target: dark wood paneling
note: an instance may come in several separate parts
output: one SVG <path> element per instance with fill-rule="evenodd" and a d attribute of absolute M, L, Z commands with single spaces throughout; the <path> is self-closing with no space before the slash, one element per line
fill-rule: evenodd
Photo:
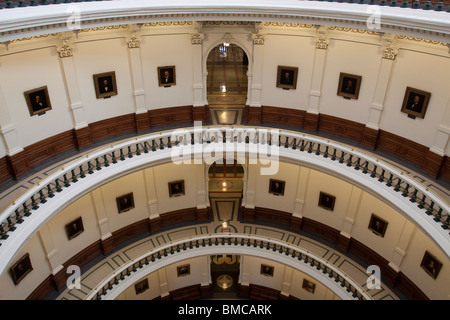
<path fill-rule="evenodd" d="M 333 228 L 316 221 L 309 218 L 303 217 L 302 230 L 304 230 L 315 234 L 320 236 L 325 239 L 334 243 L 338 243 L 337 242 L 339 235 L 339 231 Z"/>
<path fill-rule="evenodd" d="M 362 134 L 364 130 L 365 126 L 363 124 L 340 118 L 335 117 L 330 115 L 320 114 L 318 130 L 320 131 L 337 135 L 353 140 L 360 142 L 362 138 Z"/>
<path fill-rule="evenodd" d="M 305 114 L 304 129 L 310 131 L 315 132 L 318 130 L 319 120 L 319 115 L 317 114 L 310 113 L 306 112 Z"/>
<path fill-rule="evenodd" d="M 187 209 L 182 209 L 166 213 L 164 213 L 160 215 L 161 221 L 161 226 L 166 226 L 182 222 L 192 221 L 196 221 L 197 218 L 196 215 L 197 208 L 185 208 Z"/>
<path fill-rule="evenodd" d="M 280 291 L 274 289 L 259 285 L 254 284 L 250 284 L 250 291 L 249 295 L 250 299 L 255 300 L 279 300 Z"/>
<path fill-rule="evenodd" d="M 249 124 L 261 124 L 262 116 L 262 108 L 260 107 L 254 107 L 246 106 L 245 109 L 245 121 Z"/>
<path fill-rule="evenodd" d="M 450 181 L 450 158 L 447 156 L 446 156 L 443 162 L 442 168 L 441 175 L 442 178 L 448 180 L 446 181 Z"/>
<path fill-rule="evenodd" d="M 378 136 L 378 130 L 373 129 L 366 127 L 364 127 L 363 131 L 362 131 L 360 144 L 372 150 L 374 150 L 377 142 Z"/>
<path fill-rule="evenodd" d="M 256 211 L 255 208 L 251 208 L 241 207 L 240 211 L 241 219 L 245 221 L 254 221 L 255 219 L 255 215 Z"/>
<path fill-rule="evenodd" d="M 200 121 L 204 123 L 208 122 L 210 118 L 209 106 L 201 106 L 197 107 L 193 107 L 192 111 L 192 115 L 193 121 Z"/>
<path fill-rule="evenodd" d="M 149 219 L 145 219 L 138 221 L 120 229 L 116 231 L 112 232 L 112 238 L 116 244 L 138 235 L 148 232 L 149 233 L 150 232 Z"/>
<path fill-rule="evenodd" d="M 103 120 L 90 124 L 89 123 L 91 141 L 95 142 L 103 139 L 112 137 L 124 133 L 135 132 L 136 130 L 135 114 L 133 113 Z"/>
<path fill-rule="evenodd" d="M 15 179 L 19 178 L 21 176 L 30 170 L 31 170 L 31 166 L 28 160 L 28 157 L 26 151 L 21 152 L 11 156 L 6 156 L 7 163 L 9 168 L 9 170 Z"/>
<path fill-rule="evenodd" d="M 197 300 L 201 298 L 201 289 L 200 285 L 193 285 L 187 287 L 181 288 L 170 292 L 170 296 L 171 300 Z"/>
<path fill-rule="evenodd" d="M 0 183 L 5 181 L 11 178 L 13 178 L 13 176 L 10 170 L 10 166 L 9 165 L 6 156 L 2 158 L 0 158 Z"/>
<path fill-rule="evenodd" d="M 262 106 L 262 114 L 261 118 L 263 123 L 271 123 L 276 124 L 287 125 L 295 127 L 304 127 L 305 114 L 306 112 L 302 110 L 298 110 L 287 108 L 276 107 Z"/>
<path fill-rule="evenodd" d="M 377 143 L 377 148 L 388 152 L 392 154 L 400 157 L 411 162 L 420 166 L 422 165 L 425 158 L 429 149 L 429 148 L 415 142 L 394 134 L 381 130 L 380 130 Z"/>
<path fill-rule="evenodd" d="M 270 221 L 271 222 L 279 224 L 283 224 L 288 226 L 291 224 L 291 220 L 292 214 L 287 212 L 270 209 L 258 207 L 255 207 L 255 216 L 256 220 Z"/>
<path fill-rule="evenodd" d="M 422 164 L 422 170 L 423 170 L 431 175 L 436 178 L 439 177 L 440 174 L 443 168 L 445 158 L 429 150 L 428 150 Z"/>
<path fill-rule="evenodd" d="M 48 276 L 30 295 L 25 299 L 28 300 L 43 300 L 55 289 L 53 285 L 53 282 L 51 276 Z"/>
<path fill-rule="evenodd" d="M 146 113 L 139 114 L 135 114 L 136 130 L 138 133 L 141 132 L 149 130 L 151 128 L 149 115 L 147 111 Z"/>
<path fill-rule="evenodd" d="M 207 221 L 211 219 L 211 215 L 212 213 L 210 208 L 203 208 L 201 209 L 197 208 L 196 211 L 196 220 L 199 221 Z"/>
<path fill-rule="evenodd" d="M 400 271 L 400 273 L 396 286 L 406 295 L 407 295 L 410 300 L 429 300 L 427 296 L 409 279 L 402 273 Z"/>
<path fill-rule="evenodd" d="M 75 137 L 77 146 L 79 150 L 92 144 L 91 138 L 90 135 L 90 129 L 89 127 L 85 127 L 77 130 L 74 130 Z"/>
<path fill-rule="evenodd" d="M 192 106 L 183 106 L 179 107 L 164 108 L 153 110 L 148 111 L 150 120 L 151 128 L 161 126 L 171 125 L 179 123 L 192 123 L 193 121 Z"/>

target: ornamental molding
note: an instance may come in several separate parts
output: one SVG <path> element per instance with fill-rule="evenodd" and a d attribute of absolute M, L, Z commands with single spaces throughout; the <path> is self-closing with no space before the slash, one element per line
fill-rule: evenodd
<path fill-rule="evenodd" d="M 316 49 L 319 49 L 326 50 L 330 41 L 330 39 L 328 35 L 328 28 L 325 26 L 317 26 L 316 35 L 315 39 Z"/>
<path fill-rule="evenodd" d="M 398 48 L 396 44 L 397 40 L 397 36 L 392 34 L 383 34 L 380 39 L 381 43 L 382 55 L 382 59 L 395 60 L 396 57 L 398 53 Z"/>
<path fill-rule="evenodd" d="M 141 38 L 140 31 L 142 24 L 137 24 L 135 25 L 129 25 L 128 28 L 128 33 L 126 37 L 126 41 L 128 46 L 128 48 L 140 48 L 140 44 Z"/>
<path fill-rule="evenodd" d="M 257 33 L 256 34 L 252 34 L 252 38 L 254 46 L 255 45 L 264 45 L 264 43 L 266 36 L 265 34 Z"/>
<path fill-rule="evenodd" d="M 56 47 L 56 49 L 61 59 L 62 58 L 73 57 L 73 40 L 74 32 L 64 32 L 60 34 L 60 38 L 59 43 Z"/>
<path fill-rule="evenodd" d="M 205 37 L 203 32 L 202 34 L 203 24 L 202 22 L 194 22 L 193 34 L 192 32 L 191 35 L 191 44 L 195 45 L 200 44 L 202 44 Z"/>

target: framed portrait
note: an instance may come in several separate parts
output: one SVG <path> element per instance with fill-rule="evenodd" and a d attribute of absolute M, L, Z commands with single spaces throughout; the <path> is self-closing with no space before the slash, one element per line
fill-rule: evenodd
<path fill-rule="evenodd" d="M 70 240 L 76 237 L 81 234 L 84 230 L 82 219 L 81 217 L 80 217 L 75 220 L 71 222 L 66 225 L 66 230 L 69 241 Z"/>
<path fill-rule="evenodd" d="M 314 293 L 316 284 L 305 279 L 303 279 L 302 288 L 311 293 Z"/>
<path fill-rule="evenodd" d="M 30 116 L 38 115 L 42 115 L 47 111 L 52 109 L 47 86 L 43 86 L 38 88 L 27 91 L 24 92 L 25 99 L 29 110 Z"/>
<path fill-rule="evenodd" d="M 121 213 L 128 211 L 134 208 L 135 207 L 133 193 L 128 193 L 128 194 L 117 197 L 116 200 L 117 204 L 118 212 Z"/>
<path fill-rule="evenodd" d="M 27 253 L 17 261 L 10 269 L 11 274 L 14 284 L 17 285 L 33 270 L 31 263 L 31 261 L 28 253 Z"/>
<path fill-rule="evenodd" d="M 112 72 L 107 72 L 93 75 L 94 82 L 96 95 L 97 99 L 106 98 L 110 98 L 110 97 L 118 94 L 118 88 L 117 90 L 115 71 L 110 71 Z"/>
<path fill-rule="evenodd" d="M 336 197 L 332 195 L 328 194 L 324 192 L 320 192 L 318 205 L 323 208 L 327 210 L 333 211 L 334 209 L 334 208 Z"/>
<path fill-rule="evenodd" d="M 372 215 L 368 227 L 372 232 L 381 237 L 384 237 L 385 233 L 387 228 L 388 222 L 373 214 Z"/>
<path fill-rule="evenodd" d="M 285 181 L 270 179 L 269 184 L 269 193 L 273 194 L 277 196 L 282 196 L 284 195 L 285 185 Z"/>
<path fill-rule="evenodd" d="M 292 89 L 296 89 L 297 84 L 298 68 L 296 67 L 282 66 L 278 66 L 277 71 L 277 76 L 276 87 L 285 89 L 287 90 Z"/>
<path fill-rule="evenodd" d="M 177 266 L 177 277 L 179 277 L 186 276 L 190 274 L 190 264 L 186 264 L 186 265 Z"/>
<path fill-rule="evenodd" d="M 265 276 L 273 277 L 274 269 L 274 267 L 269 265 L 261 264 L 261 268 L 260 273 Z"/>
<path fill-rule="evenodd" d="M 175 66 L 165 66 L 161 67 L 158 67 L 158 78 L 159 86 L 162 87 L 169 87 L 173 85 L 176 85 L 176 79 Z"/>
<path fill-rule="evenodd" d="M 407 114 L 411 118 L 419 117 L 420 118 L 424 118 L 430 97 L 432 93 L 421 90 L 409 87 L 407 87 L 405 93 L 402 106 L 401 111 Z"/>
<path fill-rule="evenodd" d="M 175 197 L 180 196 L 185 194 L 184 181 L 185 180 L 181 180 L 177 181 L 169 182 L 168 186 L 169 188 L 169 197 Z"/>
<path fill-rule="evenodd" d="M 421 265 L 421 266 L 425 271 L 427 273 L 435 280 L 439 273 L 442 266 L 442 263 L 436 259 L 433 255 L 426 251 L 422 260 Z"/>
<path fill-rule="evenodd" d="M 360 88 L 362 77 L 362 76 L 345 73 L 340 73 L 337 94 L 339 96 L 341 96 L 347 99 L 358 99 Z"/>
<path fill-rule="evenodd" d="M 142 280 L 135 284 L 135 291 L 136 295 L 138 295 L 144 292 L 148 289 L 149 289 L 148 279 L 147 278 L 143 280 Z"/>

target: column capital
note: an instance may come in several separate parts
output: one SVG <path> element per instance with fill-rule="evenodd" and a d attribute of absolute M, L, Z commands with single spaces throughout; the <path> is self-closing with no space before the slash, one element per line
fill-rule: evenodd
<path fill-rule="evenodd" d="M 255 45 L 264 45 L 265 37 L 266 39 L 266 34 L 258 33 L 254 33 L 256 34 L 252 34 L 252 38 L 254 46 Z"/>
<path fill-rule="evenodd" d="M 395 60 L 396 57 L 398 53 L 398 48 L 396 45 L 397 38 L 396 35 L 390 34 L 382 34 L 380 38 L 382 52 L 383 52 L 382 58 L 385 59 L 391 60 Z"/>
<path fill-rule="evenodd" d="M 141 38 L 140 31 L 142 24 L 133 24 L 128 26 L 127 34 L 126 36 L 126 40 L 128 48 L 140 48 L 140 44 Z"/>
<path fill-rule="evenodd" d="M 60 38 L 56 47 L 56 49 L 60 57 L 61 58 L 72 57 L 73 55 L 73 37 L 75 33 L 76 32 L 70 31 L 68 32 L 63 32 L 60 34 Z"/>
<path fill-rule="evenodd" d="M 330 41 L 328 34 L 328 28 L 325 26 L 316 26 L 316 35 L 315 39 L 316 49 L 319 49 L 326 50 Z"/>

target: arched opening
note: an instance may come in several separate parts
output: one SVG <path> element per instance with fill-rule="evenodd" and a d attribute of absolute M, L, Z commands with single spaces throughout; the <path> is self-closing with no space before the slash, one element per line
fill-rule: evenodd
<path fill-rule="evenodd" d="M 212 49 L 209 54 L 207 60 L 207 98 L 211 113 L 211 117 L 213 124 L 230 125 L 236 125 L 241 123 L 243 111 L 247 99 L 248 85 L 248 78 L 247 74 L 249 61 L 246 53 L 242 48 L 234 44 L 225 45 L 221 44 Z"/>

